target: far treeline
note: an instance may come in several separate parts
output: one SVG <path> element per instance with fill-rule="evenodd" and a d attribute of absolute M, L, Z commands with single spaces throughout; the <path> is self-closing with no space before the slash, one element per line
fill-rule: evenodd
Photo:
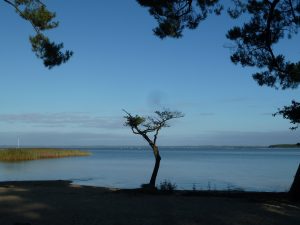
<path fill-rule="evenodd" d="M 270 145 L 269 148 L 300 148 L 300 143 L 296 143 L 298 144 L 282 144 Z"/>

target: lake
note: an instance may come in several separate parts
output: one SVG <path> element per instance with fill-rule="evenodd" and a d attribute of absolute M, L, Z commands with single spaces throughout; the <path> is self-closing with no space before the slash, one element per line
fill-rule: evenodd
<path fill-rule="evenodd" d="M 160 148 L 162 160 L 157 180 L 157 184 L 165 180 L 168 180 L 176 184 L 178 189 L 217 190 L 240 189 L 248 191 L 288 191 L 300 162 L 300 149 L 278 149 L 246 147 L 163 147 Z M 154 164 L 154 158 L 150 148 L 146 147 L 102 147 L 100 148 L 84 148 L 93 154 L 87 157 L 78 157 L 40 160 L 12 163 L 0 163 L 0 181 L 25 180 L 56 180 L 60 179 L 71 180 L 76 184 L 126 188 L 137 188 L 143 183 L 147 183 L 150 178 Z"/>

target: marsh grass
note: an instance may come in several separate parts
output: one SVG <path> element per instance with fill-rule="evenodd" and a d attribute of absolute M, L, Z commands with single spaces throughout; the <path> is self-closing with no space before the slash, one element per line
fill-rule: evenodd
<path fill-rule="evenodd" d="M 0 149 L 0 161 L 10 162 L 25 161 L 31 160 L 46 159 L 56 158 L 69 157 L 82 156 L 86 156 L 90 155 L 90 153 L 86 151 L 76 150 L 54 149 L 48 148 L 23 148 L 21 149 Z"/>

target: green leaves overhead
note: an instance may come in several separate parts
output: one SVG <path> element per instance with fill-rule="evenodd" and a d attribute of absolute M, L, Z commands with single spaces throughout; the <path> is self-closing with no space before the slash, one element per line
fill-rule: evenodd
<path fill-rule="evenodd" d="M 149 8 L 149 13 L 156 19 L 158 23 L 158 27 L 153 29 L 155 35 L 161 38 L 170 37 L 177 38 L 182 37 L 182 33 L 185 28 L 191 29 L 195 29 L 198 25 L 200 21 L 204 20 L 209 14 L 214 13 L 218 15 L 222 11 L 223 7 L 218 4 L 218 0 L 199 0 L 195 1 L 191 0 L 155 0 L 151 1 L 145 0 L 136 0 L 141 6 Z"/>
<path fill-rule="evenodd" d="M 273 49 L 275 44 L 285 37 L 290 38 L 297 33 L 300 26 L 300 2 L 291 0 L 256 1 L 252 0 L 242 6 L 242 11 L 247 12 L 250 16 L 250 20 L 241 27 L 235 27 L 228 31 L 227 36 L 230 40 L 234 41 L 236 45 L 234 51 L 231 57 L 232 62 L 243 66 L 256 67 L 261 70 L 252 75 L 260 86 L 264 85 L 278 89 L 297 88 L 300 83 L 300 61 L 295 63 L 291 62 L 282 54 L 276 55 Z M 281 115 L 295 125 L 290 129 L 298 129 L 300 120 L 300 103 L 293 101 L 291 106 L 285 106 L 273 115 Z"/>
<path fill-rule="evenodd" d="M 291 38 L 298 31 L 300 24 L 300 2 L 289 0 L 257 1 L 252 0 L 245 4 L 244 5 L 243 12 L 247 12 L 250 17 L 249 21 L 240 27 L 235 27 L 228 31 L 227 38 L 235 42 L 234 52 L 231 56 L 232 62 L 244 66 L 256 67 L 261 70 L 253 75 L 253 77 L 259 84 L 282 89 L 299 87 L 300 79 L 300 61 L 295 63 L 286 60 L 284 55 L 280 54 L 276 55 L 273 49 L 273 46 L 285 37 Z"/>
<path fill-rule="evenodd" d="M 36 54 L 37 57 L 43 60 L 45 66 L 49 68 L 50 70 L 53 66 L 57 66 L 69 60 L 69 59 L 73 54 L 73 52 L 68 50 L 64 53 L 63 54 L 61 50 L 63 47 L 63 43 L 57 44 L 53 42 L 50 42 L 49 39 L 39 32 L 38 34 L 33 37 L 30 37 L 30 41 L 32 45 L 32 49 Z"/>
<path fill-rule="evenodd" d="M 157 21 L 158 25 L 154 30 L 154 34 L 161 38 L 169 37 L 178 38 L 182 37 L 183 29 L 195 29 L 201 21 L 207 18 L 208 15 L 214 13 L 219 15 L 224 7 L 219 2 L 226 4 L 228 14 L 234 19 L 239 18 L 242 14 L 246 13 L 249 19 L 242 27 L 234 27 L 228 31 L 227 38 L 231 40 L 235 43 L 231 57 L 232 62 L 243 66 L 256 67 L 261 71 L 253 74 L 253 78 L 257 81 L 259 85 L 266 85 L 272 87 L 285 89 L 298 87 L 300 80 L 300 61 L 295 63 L 286 60 L 284 55 L 280 54 L 276 55 L 273 50 L 273 45 L 279 42 L 282 38 L 286 37 L 290 38 L 297 33 L 300 25 L 300 4 L 299 0 L 275 0 L 271 1 L 267 0 L 232 0 L 231 7 L 226 1 L 210 0 L 156 0 L 152 1 L 142 0 L 136 0 L 141 6 L 149 8 L 149 12 Z"/>
<path fill-rule="evenodd" d="M 36 35 L 30 37 L 29 39 L 31 43 L 33 52 L 35 52 L 36 56 L 43 60 L 45 67 L 50 69 L 63 63 L 67 62 L 73 54 L 73 52 L 68 50 L 64 52 L 62 51 L 63 47 L 63 43 L 56 44 L 55 42 L 50 41 L 48 37 L 43 33 L 44 31 L 56 28 L 60 24 L 56 21 L 52 21 L 55 19 L 56 13 L 52 12 L 47 9 L 46 5 L 39 0 L 3 0 L 8 4 L 15 8 L 16 12 L 24 19 L 30 22 L 36 33 Z"/>
<path fill-rule="evenodd" d="M 45 5 L 42 2 L 38 0 L 15 0 L 15 6 L 17 7 L 16 11 L 22 18 L 31 22 L 35 27 L 37 29 L 40 31 L 56 28 L 58 26 L 58 22 L 56 21 L 51 21 L 55 18 L 56 14 L 47 10 Z"/>

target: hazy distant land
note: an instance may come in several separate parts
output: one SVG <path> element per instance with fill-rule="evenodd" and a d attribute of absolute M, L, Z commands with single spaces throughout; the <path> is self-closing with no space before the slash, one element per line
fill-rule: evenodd
<path fill-rule="evenodd" d="M 300 143 L 296 143 L 298 144 L 282 144 L 270 145 L 269 148 L 300 148 Z"/>

